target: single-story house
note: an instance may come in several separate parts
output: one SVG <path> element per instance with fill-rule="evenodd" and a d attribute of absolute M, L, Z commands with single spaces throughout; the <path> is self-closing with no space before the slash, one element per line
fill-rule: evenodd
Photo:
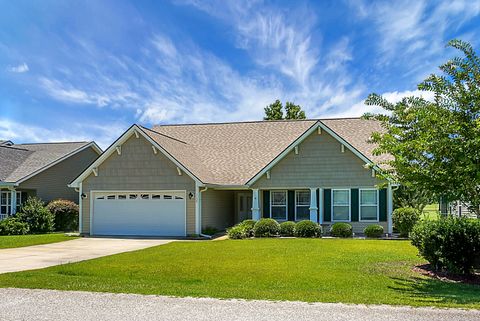
<path fill-rule="evenodd" d="M 101 154 L 102 150 L 93 142 L 73 142 L 51 143 L 19 144 L 15 144 L 10 141 L 0 141 L 0 220 L 15 213 L 28 196 L 36 196 L 47 202 L 51 200 L 60 198 L 78 202 L 78 193 L 68 187 L 69 183 L 82 172 Z"/>
<path fill-rule="evenodd" d="M 270 217 L 280 221 L 312 220 L 326 227 L 335 222 L 349 222 L 359 234 L 368 224 L 381 224 L 387 232 L 392 233 L 392 184 L 381 180 L 377 174 L 381 169 L 377 165 L 389 157 L 373 155 L 374 146 L 368 142 L 372 132 L 384 130 L 378 122 L 359 118 L 340 119 L 265 121 L 155 126 L 151 129 L 134 124 L 123 134 L 94 162 L 70 184 L 80 194 L 80 232 L 86 235 L 129 235 L 180 236 L 200 234 L 205 227 L 224 229 L 248 218 Z"/>

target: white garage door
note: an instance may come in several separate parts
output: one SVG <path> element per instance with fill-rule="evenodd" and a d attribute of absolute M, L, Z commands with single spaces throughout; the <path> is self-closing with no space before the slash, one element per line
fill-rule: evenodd
<path fill-rule="evenodd" d="M 128 235 L 151 236 L 186 236 L 186 207 L 185 192 L 164 192 L 95 192 L 93 195 L 93 220 L 92 231 L 94 235 Z"/>

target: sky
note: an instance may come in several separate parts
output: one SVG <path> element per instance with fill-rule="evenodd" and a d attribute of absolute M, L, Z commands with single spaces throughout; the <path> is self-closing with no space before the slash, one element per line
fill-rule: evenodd
<path fill-rule="evenodd" d="M 418 83 L 431 73 L 438 73 L 438 65 L 458 54 L 454 49 L 444 47 L 453 37 L 468 41 L 478 50 L 480 46 L 480 2 L 467 0 L 407 1 L 257 1 L 197 0 L 147 1 L 98 0 L 90 1 L 17 1 L 0 0 L 0 139 L 9 139 L 17 143 L 34 142 L 95 140 L 104 149 L 134 123 L 149 127 L 155 124 L 192 123 L 262 120 L 265 106 L 277 99 L 294 102 L 301 105 L 309 118 L 355 117 L 367 112 L 379 112 L 378 108 L 365 106 L 363 102 L 369 93 L 379 93 L 393 102 L 405 96 L 422 94 L 416 90 Z"/>

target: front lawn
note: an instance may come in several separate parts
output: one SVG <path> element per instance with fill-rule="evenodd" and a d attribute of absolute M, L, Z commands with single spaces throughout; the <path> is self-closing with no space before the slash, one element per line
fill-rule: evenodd
<path fill-rule="evenodd" d="M 4 236 L 0 236 L 0 249 L 9 248 L 25 247 L 26 246 L 45 244 L 65 241 L 70 240 L 76 237 L 67 236 L 62 233 L 51 233 L 49 234 L 42 234 L 26 235 Z"/>
<path fill-rule="evenodd" d="M 424 262 L 416 256 L 417 250 L 407 241 L 395 241 L 336 239 L 252 239 L 254 240 L 199 242 L 176 242 L 152 248 L 77 263 L 37 270 L 0 275 L 0 287 L 15 287 L 153 294 L 180 296 L 308 301 L 425 306 L 442 306 L 472 308 L 480 308 L 480 287 L 475 286 L 441 282 L 418 275 L 411 271 L 413 265 Z"/>

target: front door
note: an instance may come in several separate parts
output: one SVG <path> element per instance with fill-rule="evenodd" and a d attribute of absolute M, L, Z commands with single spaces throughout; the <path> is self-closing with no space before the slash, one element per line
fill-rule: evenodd
<path fill-rule="evenodd" d="M 242 193 L 238 193 L 238 219 L 240 222 L 247 219 L 251 219 L 252 217 L 252 193 L 250 192 L 240 192 Z"/>

